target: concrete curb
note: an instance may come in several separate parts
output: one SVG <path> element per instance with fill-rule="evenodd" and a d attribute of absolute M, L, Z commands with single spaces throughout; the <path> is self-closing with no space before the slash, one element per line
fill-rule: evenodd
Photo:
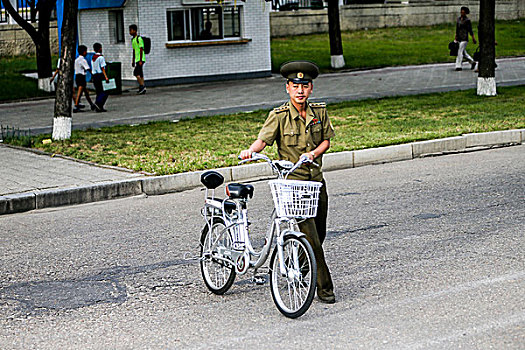
<path fill-rule="evenodd" d="M 10 214 L 37 209 L 67 205 L 86 203 L 145 194 L 150 195 L 156 195 L 187 190 L 201 186 L 200 175 L 205 171 L 196 171 L 172 175 L 148 177 L 120 181 L 106 182 L 68 188 L 32 192 L 0 196 L 0 214 Z M 323 159 L 323 170 L 328 171 L 413 159 L 422 157 L 482 150 L 494 147 L 518 145 L 525 143 L 525 129 L 465 134 L 461 136 L 376 148 L 327 154 Z M 225 182 L 252 181 L 266 179 L 274 177 L 269 166 L 263 163 L 215 169 L 225 177 Z"/>

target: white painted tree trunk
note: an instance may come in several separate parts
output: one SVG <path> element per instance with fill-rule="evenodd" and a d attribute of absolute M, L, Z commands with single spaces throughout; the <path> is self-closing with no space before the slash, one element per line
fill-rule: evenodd
<path fill-rule="evenodd" d="M 484 78 L 482 77 L 478 77 L 477 86 L 477 95 L 484 96 L 495 96 L 497 95 L 496 86 L 496 82 L 495 77 Z"/>
<path fill-rule="evenodd" d="M 72 122 L 72 118 L 70 117 L 54 117 L 53 128 L 52 138 L 55 140 L 62 140 L 69 139 L 71 136 Z"/>
<path fill-rule="evenodd" d="M 50 82 L 50 77 L 48 78 L 38 78 L 38 89 L 41 90 L 48 92 L 52 92 L 55 91 L 54 83 Z"/>
<path fill-rule="evenodd" d="M 331 67 L 335 69 L 339 69 L 344 67 L 345 65 L 345 61 L 343 55 L 332 55 L 331 58 Z"/>

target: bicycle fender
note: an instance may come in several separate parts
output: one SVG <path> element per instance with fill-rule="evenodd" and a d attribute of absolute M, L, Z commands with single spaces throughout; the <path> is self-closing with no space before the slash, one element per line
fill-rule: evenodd
<path fill-rule="evenodd" d="M 284 230 L 283 233 L 283 239 L 290 238 L 288 237 L 293 237 L 297 238 L 306 237 L 306 234 L 305 234 L 301 232 L 288 230 Z"/>

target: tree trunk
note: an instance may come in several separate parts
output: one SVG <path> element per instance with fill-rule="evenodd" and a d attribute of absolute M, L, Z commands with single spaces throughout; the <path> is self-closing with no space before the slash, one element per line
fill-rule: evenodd
<path fill-rule="evenodd" d="M 49 28 L 52 9 L 44 5 L 38 8 L 39 15 L 38 28 L 38 37 L 39 39 L 36 45 L 37 68 L 39 81 L 39 89 L 47 91 L 52 91 L 53 87 L 49 80 L 52 75 L 52 68 L 50 44 L 50 32 Z"/>
<path fill-rule="evenodd" d="M 39 13 L 38 32 L 31 23 L 27 22 L 13 7 L 9 0 L 2 0 L 5 10 L 11 18 L 13 18 L 20 27 L 26 31 L 34 43 L 36 48 L 37 66 L 39 81 L 39 88 L 50 91 L 49 77 L 51 77 L 51 54 L 49 40 L 49 30 L 50 16 L 56 2 L 51 0 L 40 0 L 36 6 L 36 9 Z"/>
<path fill-rule="evenodd" d="M 71 133 L 72 117 L 71 119 L 74 67 L 74 61 L 76 49 L 76 33 L 78 5 L 78 0 L 64 1 L 62 29 L 61 34 L 61 54 L 60 52 L 61 63 L 57 86 L 54 117 L 53 130 L 52 138 L 56 140 L 62 140 L 71 138 Z"/>
<path fill-rule="evenodd" d="M 479 71 L 477 89 L 477 94 L 485 96 L 496 96 L 495 65 L 495 0 L 480 0 L 480 10 L 478 32 L 480 47 L 480 59 L 478 67 Z"/>
<path fill-rule="evenodd" d="M 338 69 L 344 67 L 345 63 L 343 55 L 343 51 L 341 35 L 340 27 L 339 4 L 339 0 L 328 0 L 328 9 L 329 31 L 330 44 L 331 64 L 332 68 Z"/>

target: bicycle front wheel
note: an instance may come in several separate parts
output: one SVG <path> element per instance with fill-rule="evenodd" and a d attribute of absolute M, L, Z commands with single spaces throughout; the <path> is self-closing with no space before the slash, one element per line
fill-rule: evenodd
<path fill-rule="evenodd" d="M 201 241 L 201 249 L 200 262 L 201 272 L 205 283 L 208 289 L 215 294 L 222 295 L 231 287 L 236 277 L 236 273 L 232 264 L 228 262 L 222 254 L 225 251 L 231 250 L 232 240 L 224 222 L 222 218 L 215 218 L 210 230 L 207 224 L 202 232 Z"/>
<path fill-rule="evenodd" d="M 316 286 L 317 274 L 317 267 L 313 251 L 309 243 L 305 237 L 289 237 L 284 240 L 282 262 L 284 269 L 281 269 L 281 259 L 278 253 L 278 247 L 274 249 L 270 262 L 270 286 L 272 295 L 274 302 L 281 313 L 287 317 L 292 318 L 296 318 L 304 314 L 309 308 L 313 300 Z"/>

